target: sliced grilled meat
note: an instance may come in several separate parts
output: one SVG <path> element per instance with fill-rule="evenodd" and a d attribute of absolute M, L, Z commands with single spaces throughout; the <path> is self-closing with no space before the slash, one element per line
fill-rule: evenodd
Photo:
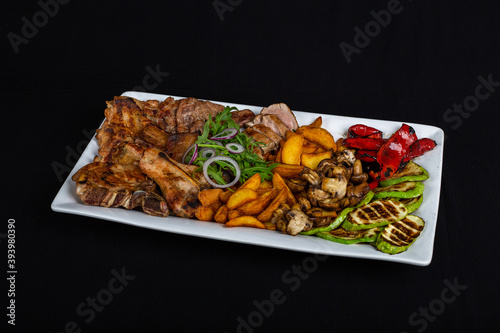
<path fill-rule="evenodd" d="M 289 130 L 296 130 L 299 126 L 294 114 L 286 104 L 282 103 L 277 103 L 269 106 L 261 110 L 261 115 L 276 115 L 285 125 Z"/>
<path fill-rule="evenodd" d="M 72 176 L 73 181 L 75 181 L 77 188 L 76 193 L 85 205 L 97 205 L 105 207 L 122 207 L 128 209 L 133 209 L 137 207 L 141 207 L 143 211 L 150 215 L 165 217 L 169 215 L 168 207 L 166 202 L 161 196 L 156 193 L 156 185 L 152 180 L 142 173 L 138 167 L 130 164 L 124 165 L 102 162 L 93 162 L 83 167 Z"/>
<path fill-rule="evenodd" d="M 247 109 L 242 109 L 244 110 L 232 111 L 231 113 L 231 117 L 235 122 L 241 126 L 242 126 L 250 122 L 255 118 L 255 114 L 251 110 Z"/>
<path fill-rule="evenodd" d="M 274 150 L 278 147 L 277 146 L 275 142 L 265 135 L 257 131 L 252 127 L 249 127 L 243 132 L 250 137 L 256 142 L 261 142 L 265 144 L 265 146 L 261 146 L 260 148 L 262 149 L 264 155 L 269 152 Z"/>
<path fill-rule="evenodd" d="M 252 130 L 253 129 L 262 134 L 263 134 L 273 141 L 277 148 L 279 145 L 281 140 L 283 140 L 283 139 L 280 135 L 275 132 L 270 128 L 262 124 L 259 124 L 252 126 Z"/>
<path fill-rule="evenodd" d="M 262 124 L 270 128 L 276 133 L 280 135 L 281 137 L 285 138 L 286 134 L 288 130 L 287 126 L 275 115 L 273 114 L 268 114 L 270 115 L 266 115 L 262 116 Z"/>

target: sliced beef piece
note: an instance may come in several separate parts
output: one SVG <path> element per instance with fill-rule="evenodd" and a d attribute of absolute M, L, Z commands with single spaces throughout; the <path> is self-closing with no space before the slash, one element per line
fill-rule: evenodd
<path fill-rule="evenodd" d="M 256 142 L 260 142 L 265 144 L 266 145 L 259 147 L 261 148 L 264 155 L 271 151 L 275 150 L 277 148 L 277 144 L 275 142 L 265 135 L 257 131 L 252 127 L 248 127 L 244 132 L 246 134 L 250 137 Z"/>
<path fill-rule="evenodd" d="M 251 127 L 257 125 L 257 124 L 261 124 L 263 121 L 263 116 L 260 114 L 259 114 L 255 116 L 253 120 L 250 121 L 245 124 L 247 127 Z"/>
<path fill-rule="evenodd" d="M 289 130 L 296 130 L 299 126 L 294 114 L 286 104 L 282 103 L 277 103 L 269 106 L 261 110 L 261 114 L 266 115 L 270 114 L 275 115 L 282 121 Z"/>
<path fill-rule="evenodd" d="M 260 133 L 265 135 L 274 142 L 276 146 L 279 146 L 281 140 L 283 140 L 283 137 L 278 134 L 268 127 L 263 124 L 257 124 L 252 127 L 250 127 Z"/>
<path fill-rule="evenodd" d="M 146 150 L 139 164 L 142 171 L 156 182 L 160 188 L 164 198 L 165 198 L 171 211 L 177 216 L 187 218 L 192 218 L 199 203 L 197 198 L 202 186 L 198 181 L 193 178 L 180 167 L 179 164 L 159 150 L 150 148 Z"/>
<path fill-rule="evenodd" d="M 122 207 L 128 209 L 133 209 L 139 207 L 146 213 L 151 215 L 165 217 L 169 215 L 167 203 L 160 195 L 156 193 L 156 184 L 149 178 L 136 166 L 102 162 L 93 162 L 83 167 L 74 174 L 72 178 L 76 183 L 76 193 L 83 203 L 89 205 L 97 205 L 105 207 Z"/>
<path fill-rule="evenodd" d="M 231 112 L 231 117 L 235 122 L 241 126 L 245 125 L 246 123 L 250 122 L 255 118 L 255 114 L 251 110 L 247 109 L 242 109 L 244 110 L 235 111 Z"/>
<path fill-rule="evenodd" d="M 282 137 L 284 138 L 286 137 L 286 133 L 289 129 L 286 126 L 276 115 L 271 114 L 262 116 L 262 124 L 268 127 L 278 134 Z"/>
<path fill-rule="evenodd" d="M 195 98 L 190 97 L 185 99 L 180 100 L 177 110 L 176 115 L 177 132 L 179 133 L 194 132 L 201 131 L 210 114 L 212 118 L 224 110 L 224 106 L 207 101 L 201 101 Z"/>

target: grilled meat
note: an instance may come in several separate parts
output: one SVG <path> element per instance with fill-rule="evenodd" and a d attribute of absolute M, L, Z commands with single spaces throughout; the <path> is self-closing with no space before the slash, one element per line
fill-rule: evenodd
<path fill-rule="evenodd" d="M 148 118 L 145 115 L 141 108 L 142 104 L 138 101 L 132 98 L 120 96 L 121 97 L 115 97 L 113 101 L 107 102 L 108 107 L 105 111 L 106 120 L 104 122 L 102 127 L 97 132 L 96 138 L 99 144 L 99 156 L 104 159 L 118 145 L 129 142 L 148 147 L 164 148 L 168 141 L 168 134 L 157 126 Z"/>
<path fill-rule="evenodd" d="M 251 110 L 247 109 L 242 109 L 244 110 L 232 111 L 231 113 L 231 117 L 235 122 L 241 126 L 242 126 L 253 120 L 255 118 L 255 114 Z"/>
<path fill-rule="evenodd" d="M 261 142 L 265 144 L 265 145 L 260 147 L 262 150 L 263 154 L 265 154 L 276 149 L 277 148 L 277 144 L 271 139 L 267 136 L 255 130 L 254 127 L 249 127 L 243 132 L 247 135 L 253 139 L 253 141 L 257 142 Z"/>
<path fill-rule="evenodd" d="M 170 134 L 164 151 L 165 151 L 166 155 L 178 162 L 182 162 L 182 158 L 187 149 L 193 144 L 195 143 L 200 133 L 195 132 L 193 133 L 176 133 Z"/>
<path fill-rule="evenodd" d="M 104 155 L 104 157 L 97 156 L 94 158 L 94 162 L 107 162 L 125 165 L 130 164 L 138 165 L 138 163 L 141 158 L 145 148 L 142 146 L 133 143 L 127 142 L 120 142 L 111 148 L 108 153 Z"/>
<path fill-rule="evenodd" d="M 277 149 L 278 145 L 279 147 L 280 142 L 283 138 L 278 134 L 275 132 L 270 128 L 262 124 L 257 124 L 252 127 L 254 130 L 262 134 L 263 134 L 273 141 Z"/>
<path fill-rule="evenodd" d="M 262 109 L 261 113 L 264 117 L 264 115 L 276 115 L 283 123 L 289 130 L 296 130 L 299 126 L 294 114 L 286 104 L 282 103 L 276 103 L 278 104 L 273 104 L 267 107 Z"/>
<path fill-rule="evenodd" d="M 165 217 L 169 215 L 168 207 L 166 202 L 160 195 L 156 193 L 156 185 L 152 180 L 142 173 L 138 167 L 133 165 L 124 165 L 102 162 L 93 162 L 83 167 L 72 176 L 73 181 L 77 183 L 77 194 L 84 204 L 91 205 L 97 205 L 105 207 L 122 207 L 128 209 L 133 209 L 137 207 L 141 207 L 143 211 L 150 215 Z"/>
<path fill-rule="evenodd" d="M 201 131 L 209 116 L 213 117 L 224 110 L 224 106 L 207 101 L 202 101 L 195 98 L 188 98 L 180 100 L 177 110 L 176 115 L 177 132 L 180 133 Z"/>
<path fill-rule="evenodd" d="M 200 182 L 194 179 L 173 160 L 158 149 L 148 148 L 139 162 L 139 166 L 143 172 L 157 183 L 173 214 L 180 217 L 190 218 L 194 217 L 195 210 L 199 203 L 197 196 L 204 185 Z"/>

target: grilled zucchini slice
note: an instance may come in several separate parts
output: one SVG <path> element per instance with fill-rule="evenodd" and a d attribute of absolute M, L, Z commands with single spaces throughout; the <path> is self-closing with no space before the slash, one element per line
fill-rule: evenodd
<path fill-rule="evenodd" d="M 410 214 L 420 207 L 423 201 L 423 195 L 421 195 L 415 198 L 403 199 L 398 200 L 403 203 L 407 209 L 408 210 L 408 214 Z"/>
<path fill-rule="evenodd" d="M 412 198 L 420 196 L 423 193 L 425 186 L 422 182 L 407 181 L 384 187 L 378 187 L 373 190 L 375 194 L 373 199 L 388 198 Z"/>
<path fill-rule="evenodd" d="M 380 186 L 389 186 L 408 181 L 422 181 L 429 178 L 429 173 L 424 168 L 410 160 L 405 167 L 387 179 L 380 182 Z"/>
<path fill-rule="evenodd" d="M 404 219 L 386 226 L 383 231 L 378 234 L 375 244 L 375 247 L 382 252 L 390 254 L 397 254 L 406 251 L 416 240 L 424 228 L 425 222 L 420 217 L 413 215 L 407 215 Z"/>
<path fill-rule="evenodd" d="M 362 206 L 347 214 L 346 218 L 342 224 L 342 228 L 346 230 L 358 230 L 374 228 L 386 225 L 403 219 L 407 214 L 407 209 L 401 201 L 381 199 Z"/>
<path fill-rule="evenodd" d="M 338 228 L 334 230 L 329 232 L 316 233 L 317 236 L 327 240 L 343 244 L 368 243 L 374 242 L 376 239 L 380 230 L 377 228 L 373 228 L 365 230 L 353 230 L 349 231 L 342 228 Z"/>

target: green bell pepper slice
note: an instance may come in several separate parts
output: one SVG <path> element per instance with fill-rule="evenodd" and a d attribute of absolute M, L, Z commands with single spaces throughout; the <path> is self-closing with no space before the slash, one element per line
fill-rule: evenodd
<path fill-rule="evenodd" d="M 369 191 L 365 196 L 358 205 L 352 207 L 348 207 L 341 211 L 341 212 L 335 219 L 332 223 L 327 226 L 314 228 L 310 230 L 299 233 L 305 235 L 313 235 L 319 232 L 328 232 L 335 229 L 342 224 L 348 213 L 370 202 L 374 195 L 373 191 Z"/>
<path fill-rule="evenodd" d="M 388 198 L 412 198 L 420 196 L 423 193 L 425 186 L 422 182 L 409 181 L 405 181 L 407 182 L 398 183 L 394 185 L 383 187 L 378 187 L 373 190 L 375 194 L 373 199 Z"/>
<path fill-rule="evenodd" d="M 375 228 L 364 230 L 354 231 L 350 231 L 340 228 L 338 228 L 329 232 L 320 232 L 315 235 L 319 237 L 331 241 L 347 245 L 359 243 L 368 243 L 375 242 L 377 238 L 379 232 L 379 228 Z"/>

